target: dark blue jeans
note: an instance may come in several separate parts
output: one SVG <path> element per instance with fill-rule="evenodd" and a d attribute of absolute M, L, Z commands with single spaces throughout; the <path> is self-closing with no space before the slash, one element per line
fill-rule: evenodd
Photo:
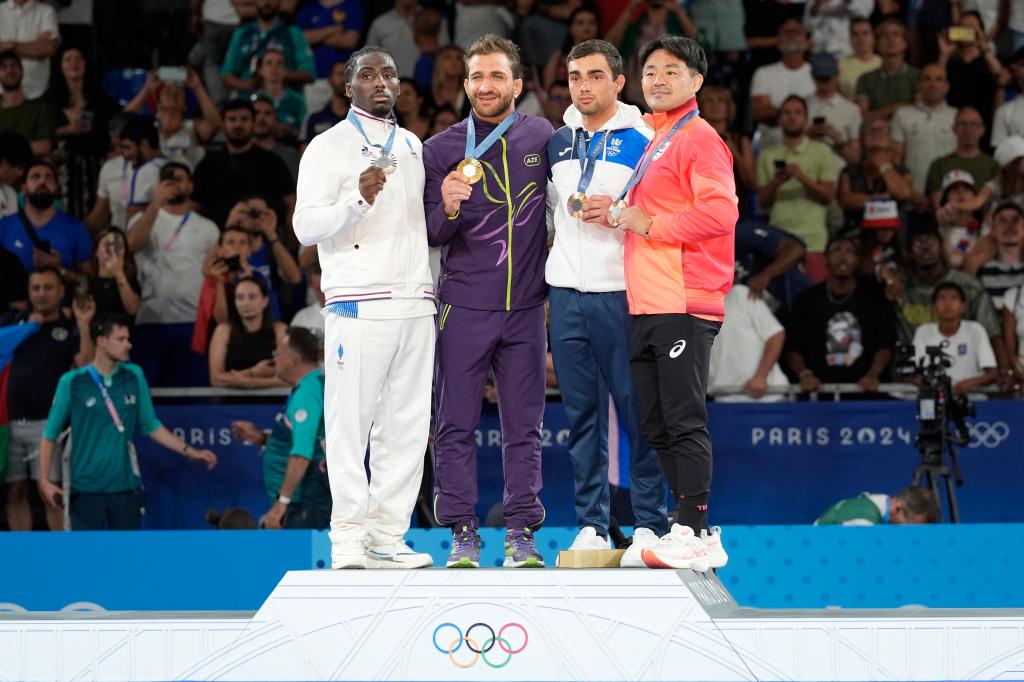
<path fill-rule="evenodd" d="M 141 504 L 139 491 L 131 491 L 111 493 L 97 493 L 72 491 L 70 498 L 70 513 L 71 529 L 76 531 L 85 530 L 139 530 L 141 526 Z"/>
<path fill-rule="evenodd" d="M 569 450 L 574 472 L 577 519 L 579 527 L 592 526 L 602 535 L 607 536 L 609 523 L 608 424 L 608 397 L 610 393 L 619 414 L 627 426 L 630 450 L 630 492 L 636 527 L 648 528 L 660 535 L 666 533 L 665 481 L 657 455 L 641 433 L 639 409 L 630 364 L 630 323 L 625 292 L 585 293 L 572 289 L 551 287 L 549 295 L 551 314 L 551 349 L 563 404 L 570 427 Z"/>

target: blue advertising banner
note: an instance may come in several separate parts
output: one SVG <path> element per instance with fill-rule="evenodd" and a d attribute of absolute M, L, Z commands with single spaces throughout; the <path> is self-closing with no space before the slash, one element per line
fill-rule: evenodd
<path fill-rule="evenodd" d="M 714 524 L 809 524 L 833 502 L 865 491 L 891 493 L 909 484 L 920 459 L 914 446 L 916 430 L 914 402 L 848 401 L 769 404 L 709 404 L 709 420 L 714 443 L 715 465 L 711 513 Z M 157 412 L 164 424 L 195 447 L 208 447 L 217 453 L 221 462 L 212 472 L 143 438 L 138 441 L 146 504 L 145 529 L 203 528 L 207 508 L 244 507 L 257 518 L 270 506 L 263 488 L 259 448 L 234 442 L 229 426 L 234 419 L 248 419 L 262 428 L 271 427 L 278 405 L 157 405 Z M 978 418 L 971 420 L 971 444 L 959 453 L 965 484 L 957 490 L 963 522 L 1024 522 L 1024 508 L 1016 500 L 1024 486 L 1024 462 L 1012 434 L 1024 420 L 1024 403 L 1017 401 L 991 401 L 978 404 Z M 542 494 L 549 526 L 574 526 L 572 471 L 567 449 L 569 430 L 561 404 L 553 401 L 547 407 L 542 435 L 544 488 Z M 478 431 L 480 500 L 477 510 L 483 521 L 503 496 L 499 419 L 496 411 L 484 411 Z"/>

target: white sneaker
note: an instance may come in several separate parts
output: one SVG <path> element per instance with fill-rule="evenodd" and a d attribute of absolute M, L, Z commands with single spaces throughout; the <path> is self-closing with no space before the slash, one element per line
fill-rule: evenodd
<path fill-rule="evenodd" d="M 366 550 L 362 542 L 352 542 L 336 543 L 332 545 L 331 557 L 332 559 L 332 569 L 362 569 L 366 568 Z"/>
<path fill-rule="evenodd" d="M 586 550 L 606 550 L 611 549 L 610 541 L 606 538 L 598 535 L 595 528 L 588 526 L 581 529 L 567 551 Z"/>
<path fill-rule="evenodd" d="M 700 572 L 708 571 L 709 566 L 707 545 L 695 535 L 690 527 L 673 524 L 671 531 L 660 539 L 654 547 L 642 550 L 641 555 L 646 566 L 650 568 L 690 569 Z"/>
<path fill-rule="evenodd" d="M 428 553 L 415 552 L 402 541 L 397 541 L 386 545 L 367 547 L 365 551 L 366 568 L 375 569 L 413 569 L 431 567 L 433 558 Z"/>
<path fill-rule="evenodd" d="M 706 530 L 702 529 L 701 538 L 706 544 L 709 567 L 713 569 L 717 569 L 725 566 L 728 561 L 728 556 L 725 550 L 721 537 L 722 532 L 720 526 L 715 526 L 710 529 L 710 533 Z"/>
<path fill-rule="evenodd" d="M 659 539 L 655 533 L 649 528 L 635 528 L 632 538 L 632 544 L 625 552 L 620 561 L 620 568 L 642 568 L 646 567 L 642 557 L 642 550 L 652 548 L 658 543 Z"/>

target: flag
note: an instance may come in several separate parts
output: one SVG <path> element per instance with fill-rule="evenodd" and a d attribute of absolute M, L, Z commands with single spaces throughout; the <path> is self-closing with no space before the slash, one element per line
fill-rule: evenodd
<path fill-rule="evenodd" d="M 16 349 L 23 341 L 38 331 L 41 326 L 35 322 L 0 327 L 0 481 L 6 480 L 8 465 L 9 437 L 8 392 L 7 387 L 11 364 Z"/>

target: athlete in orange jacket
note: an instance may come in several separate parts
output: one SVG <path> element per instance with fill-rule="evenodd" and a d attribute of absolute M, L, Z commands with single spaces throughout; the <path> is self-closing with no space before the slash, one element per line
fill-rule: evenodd
<path fill-rule="evenodd" d="M 707 68 L 706 55 L 696 42 L 671 34 L 651 41 L 641 51 L 643 89 L 656 133 L 636 173 L 636 182 L 626 202 L 593 196 L 586 204 L 583 219 L 625 229 L 625 271 L 631 322 L 631 366 L 638 396 L 644 435 L 656 450 L 678 506 L 678 521 L 670 533 L 640 553 L 649 567 L 692 568 L 698 570 L 724 565 L 727 559 L 718 530 L 708 532 L 707 509 L 713 463 L 705 403 L 711 347 L 724 316 L 724 298 L 732 284 L 734 265 L 734 231 L 738 214 L 731 154 L 722 139 L 697 113 L 694 95 L 701 87 Z"/>

